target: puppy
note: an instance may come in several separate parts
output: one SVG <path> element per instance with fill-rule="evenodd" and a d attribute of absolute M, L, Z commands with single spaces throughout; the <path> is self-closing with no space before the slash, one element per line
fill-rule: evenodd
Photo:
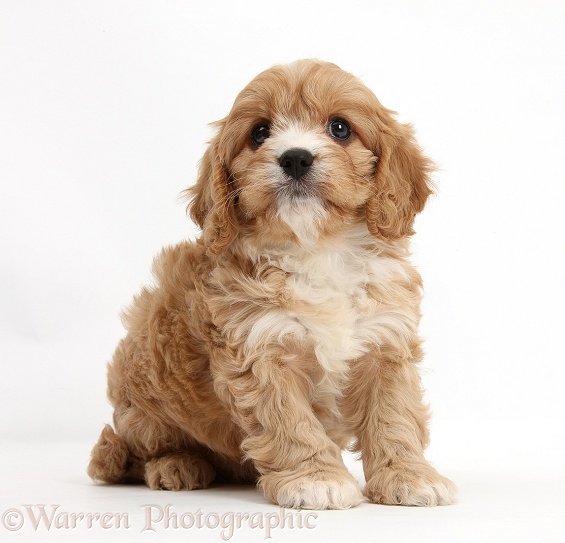
<path fill-rule="evenodd" d="M 151 489 L 186 490 L 204 488 L 214 481 L 257 482 L 268 499 L 284 507 L 315 509 L 345 509 L 363 501 L 361 490 L 344 465 L 341 452 L 346 446 L 361 454 L 366 481 L 364 494 L 372 503 L 412 505 L 444 505 L 454 502 L 455 486 L 428 464 L 422 453 L 428 442 L 428 409 L 423 403 L 417 364 L 423 356 L 418 331 L 421 278 L 408 260 L 413 221 L 431 193 L 429 175 L 433 167 L 414 141 L 410 126 L 401 124 L 359 80 L 330 63 L 304 60 L 262 72 L 239 94 L 229 115 L 215 124 L 217 132 L 204 155 L 195 187 L 189 189 L 191 217 L 203 230 L 200 239 L 164 249 L 154 263 L 155 286 L 143 289 L 123 318 L 128 334 L 119 344 L 108 370 L 108 395 L 114 407 L 113 429 L 107 424 L 93 450 L 88 472 L 94 480 L 114 483 L 143 480 Z"/>

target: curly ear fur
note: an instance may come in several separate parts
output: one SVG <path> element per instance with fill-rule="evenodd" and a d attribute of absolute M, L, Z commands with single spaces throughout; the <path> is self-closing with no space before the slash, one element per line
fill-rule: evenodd
<path fill-rule="evenodd" d="M 209 254 L 218 255 L 233 242 L 239 231 L 234 205 L 234 194 L 229 191 L 229 178 L 227 170 L 219 154 L 219 134 L 210 143 L 201 161 L 197 183 L 186 191 L 191 199 L 188 210 L 191 218 L 203 231 L 202 238 Z"/>
<path fill-rule="evenodd" d="M 376 151 L 379 158 L 377 165 L 373 193 L 367 203 L 367 221 L 370 232 L 376 237 L 389 241 L 412 235 L 415 215 L 422 210 L 428 197 L 432 192 L 429 173 L 434 170 L 432 162 L 424 156 L 414 139 L 411 126 L 394 122 L 394 130 L 381 134 L 381 149 Z"/>

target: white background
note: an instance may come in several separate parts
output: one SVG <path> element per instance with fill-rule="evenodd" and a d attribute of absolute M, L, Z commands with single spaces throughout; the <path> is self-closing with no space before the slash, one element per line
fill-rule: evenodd
<path fill-rule="evenodd" d="M 150 262 L 161 246 L 198 235 L 177 195 L 195 180 L 198 161 L 212 132 L 206 124 L 227 114 L 238 91 L 259 72 L 273 64 L 311 56 L 331 61 L 361 77 L 402 121 L 414 123 L 420 144 L 441 168 L 434 177 L 439 190 L 417 222 L 413 257 L 426 282 L 422 331 L 428 350 L 422 373 L 434 414 L 429 459 L 460 486 L 460 501 L 456 506 L 434 509 L 393 508 L 364 504 L 352 511 L 319 513 L 316 529 L 276 531 L 275 541 L 368 538 L 375 541 L 565 541 L 565 525 L 559 505 L 565 480 L 563 315 L 565 270 L 563 226 L 565 130 L 565 3 L 561 1 L 313 1 L 309 2 L 51 1 L 3 0 L 0 4 L 0 385 L 0 515 L 23 504 L 59 504 L 67 512 L 119 511 L 135 519 L 130 530 L 68 529 L 35 532 L 27 517 L 21 530 L 11 533 L 0 524 L 0 539 L 22 542 L 73 538 L 221 540 L 218 529 L 176 530 L 162 526 L 142 534 L 142 504 L 173 504 L 178 511 L 276 512 L 256 490 L 230 487 L 178 494 L 152 492 L 142 487 L 100 487 L 91 484 L 85 473 L 89 450 L 112 413 L 105 397 L 105 366 L 123 332 L 118 313 L 149 278 Z M 242 528 L 232 540 L 262 541 L 266 534 Z M 360 466 L 349 458 L 351 469 L 361 478 Z"/>

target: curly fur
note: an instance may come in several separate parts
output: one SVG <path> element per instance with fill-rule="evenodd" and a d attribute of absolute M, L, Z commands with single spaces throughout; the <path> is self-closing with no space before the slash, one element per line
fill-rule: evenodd
<path fill-rule="evenodd" d="M 427 464 L 422 453 L 428 442 L 428 409 L 423 403 L 417 364 L 423 356 L 418 332 L 421 279 L 409 261 L 409 242 L 415 215 L 422 210 L 431 191 L 429 176 L 433 166 L 415 143 L 410 126 L 400 124 L 360 81 L 332 64 L 308 60 L 270 69 L 258 75 L 238 96 L 228 117 L 216 123 L 217 132 L 203 157 L 197 182 L 190 190 L 190 216 L 203 229 L 200 239 L 164 249 L 154 264 L 155 285 L 141 291 L 124 317 L 127 335 L 119 344 L 108 372 L 108 392 L 114 408 L 114 429 L 106 425 L 92 453 L 88 474 L 95 480 L 109 482 L 143 481 L 153 489 L 202 489 L 215 480 L 258 483 L 268 499 L 283 506 L 320 509 L 353 507 L 363 499 L 360 489 L 343 464 L 341 450 L 348 446 L 361 454 L 367 483 L 363 494 L 373 503 L 424 505 L 452 503 L 456 487 Z M 290 179 L 278 163 L 282 152 L 298 147 L 310 151 L 314 161 L 307 174 L 298 180 Z M 333 139 L 326 126 L 333 118 L 345 119 L 353 130 L 346 142 Z M 269 123 L 270 135 L 260 146 L 249 137 L 257 122 Z"/>

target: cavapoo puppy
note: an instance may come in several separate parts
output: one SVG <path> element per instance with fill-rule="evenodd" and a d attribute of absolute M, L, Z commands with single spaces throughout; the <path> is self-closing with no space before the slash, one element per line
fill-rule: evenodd
<path fill-rule="evenodd" d="M 453 503 L 456 487 L 428 464 L 422 453 L 428 442 L 428 409 L 423 403 L 418 367 L 422 352 L 418 331 L 421 278 L 409 262 L 409 242 L 415 215 L 421 211 L 431 191 L 428 177 L 433 167 L 414 141 L 410 126 L 401 124 L 359 80 L 330 63 L 304 60 L 264 71 L 243 88 L 227 117 L 215 124 L 217 131 L 203 157 L 196 185 L 190 189 L 190 217 L 203 229 L 200 239 L 164 249 L 154 262 L 155 285 L 141 291 L 123 318 L 128 334 L 119 344 L 108 372 L 108 395 L 114 407 L 113 428 L 107 424 L 93 450 L 88 472 L 94 480 L 110 483 L 141 481 L 153 489 L 184 490 L 204 488 L 214 481 L 257 482 L 268 499 L 286 508 L 341 509 L 357 506 L 365 496 L 374 503 L 430 506 Z M 362 457 L 366 483 L 363 493 L 343 463 L 341 451 L 348 446 Z"/>

